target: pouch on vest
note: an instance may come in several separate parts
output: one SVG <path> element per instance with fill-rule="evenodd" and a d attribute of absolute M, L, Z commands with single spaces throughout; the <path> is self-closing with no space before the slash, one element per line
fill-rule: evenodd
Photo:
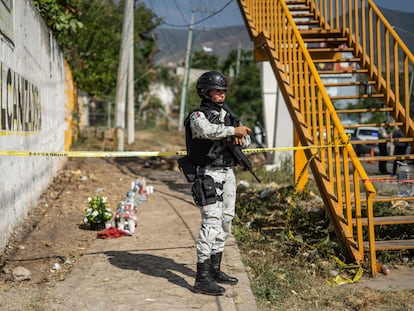
<path fill-rule="evenodd" d="M 196 170 L 196 166 L 191 162 L 187 156 L 186 156 L 179 158 L 177 161 L 179 166 L 185 177 L 188 182 L 192 182 L 195 181 L 197 173 Z"/>
<path fill-rule="evenodd" d="M 201 176 L 196 179 L 192 187 L 191 191 L 195 202 L 198 206 L 202 206 L 215 203 L 217 201 L 217 197 L 214 180 L 211 176 L 205 175 L 206 176 Z"/>

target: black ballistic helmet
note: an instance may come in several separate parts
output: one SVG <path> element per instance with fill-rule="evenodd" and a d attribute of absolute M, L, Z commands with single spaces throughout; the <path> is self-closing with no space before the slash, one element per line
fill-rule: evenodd
<path fill-rule="evenodd" d="M 213 90 L 227 90 L 227 80 L 225 76 L 220 72 L 216 71 L 211 71 L 203 73 L 199 78 L 198 77 L 196 88 L 197 88 L 197 92 L 200 98 L 208 98 L 208 91 Z"/>

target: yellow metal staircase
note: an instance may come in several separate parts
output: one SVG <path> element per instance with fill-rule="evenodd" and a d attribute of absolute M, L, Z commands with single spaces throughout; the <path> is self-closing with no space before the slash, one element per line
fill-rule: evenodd
<path fill-rule="evenodd" d="M 254 46 L 255 61 L 268 61 L 271 65 L 294 125 L 298 145 L 310 147 L 303 150 L 324 202 L 329 217 L 342 248 L 350 260 L 362 265 L 367 252 L 371 274 L 376 276 L 377 251 L 391 250 L 414 249 L 414 216 L 407 215 L 380 217 L 375 214 L 375 204 L 385 202 L 412 201 L 413 197 L 386 196 L 379 192 L 373 180 L 394 181 L 388 176 L 367 176 L 367 165 L 373 161 L 397 159 L 401 161 L 414 159 L 414 155 L 386 156 L 378 157 L 374 155 L 359 158 L 355 151 L 359 145 L 368 143 L 348 136 L 347 132 L 363 126 L 382 127 L 385 122 L 344 124 L 341 120 L 346 115 L 358 115 L 369 113 L 378 113 L 388 117 L 387 123 L 392 126 L 399 126 L 406 137 L 396 139 L 386 138 L 378 139 L 377 143 L 413 142 L 414 124 L 410 114 L 410 103 L 414 57 L 372 0 L 238 0 L 241 11 Z M 405 240 L 386 240 L 378 235 L 377 227 L 387 225 L 413 225 Z M 358 102 L 357 108 L 344 107 L 338 104 L 341 100 Z M 324 77 L 340 77 L 346 75 L 351 80 L 329 79 Z M 346 92 L 338 92 L 342 88 L 347 88 Z"/>

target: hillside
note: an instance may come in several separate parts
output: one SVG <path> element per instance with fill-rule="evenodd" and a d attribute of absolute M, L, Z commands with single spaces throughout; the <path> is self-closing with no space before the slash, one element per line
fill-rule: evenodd
<path fill-rule="evenodd" d="M 203 49 L 203 47 L 214 50 L 209 53 L 213 53 L 221 58 L 225 57 L 233 50 L 239 48 L 252 50 L 252 45 L 248 33 L 244 25 L 236 26 L 203 30 L 193 30 L 193 51 L 198 51 Z M 155 32 L 157 37 L 158 49 L 159 50 L 156 56 L 156 64 L 163 64 L 174 63 L 180 65 L 185 62 L 185 53 L 187 45 L 188 35 L 188 29 L 157 28 Z"/>
<path fill-rule="evenodd" d="M 197 51 L 201 50 L 205 47 L 214 50 L 208 53 L 213 53 L 221 58 L 225 58 L 229 52 L 239 47 L 246 50 L 251 50 L 253 46 L 245 25 L 231 27 L 208 29 L 193 29 L 193 51 Z M 187 47 L 188 29 L 174 29 L 161 27 L 155 30 L 158 46 L 158 52 L 155 57 L 157 65 L 172 63 L 180 65 L 184 63 L 185 59 L 185 52 Z M 410 33 L 414 28 L 414 13 L 410 13 L 382 8 L 380 8 L 384 15 L 392 26 L 395 26 L 395 29 L 407 45 L 410 50 L 414 52 L 414 33 Z"/>

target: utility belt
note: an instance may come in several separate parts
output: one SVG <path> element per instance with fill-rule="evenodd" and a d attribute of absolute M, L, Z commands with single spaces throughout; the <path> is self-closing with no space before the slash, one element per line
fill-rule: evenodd
<path fill-rule="evenodd" d="M 217 189 L 223 190 L 223 184 L 214 181 L 212 177 L 208 175 L 200 175 L 196 177 L 191 190 L 193 198 L 195 202 L 198 206 L 203 206 L 216 203 L 218 201 L 223 201 L 223 194 L 217 195 Z"/>
<path fill-rule="evenodd" d="M 191 190 L 193 198 L 195 202 L 198 206 L 203 206 L 216 203 L 218 201 L 223 201 L 223 197 L 222 194 L 218 195 L 216 189 L 223 190 L 223 184 L 214 181 L 212 177 L 206 174 L 207 169 L 217 170 L 221 170 L 226 171 L 230 169 L 229 167 L 217 166 L 216 165 L 198 166 L 194 165 L 187 157 L 183 157 L 178 160 L 179 165 L 185 176 L 188 182 L 194 182 Z"/>

